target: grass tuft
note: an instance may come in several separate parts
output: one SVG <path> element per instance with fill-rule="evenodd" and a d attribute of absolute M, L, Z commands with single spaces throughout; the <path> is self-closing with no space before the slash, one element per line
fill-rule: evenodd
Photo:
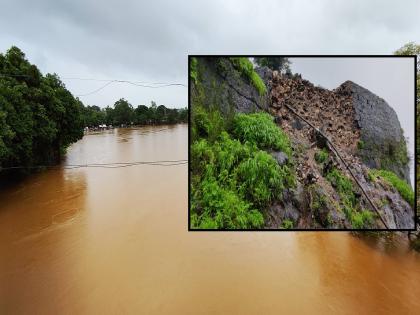
<path fill-rule="evenodd" d="M 407 182 L 401 179 L 394 173 L 390 171 L 386 170 L 376 170 L 372 169 L 371 171 L 370 169 L 368 175 L 370 180 L 372 181 L 379 176 L 384 179 L 387 183 L 393 186 L 408 203 L 412 206 L 414 206 L 414 194 L 413 190 Z"/>
<path fill-rule="evenodd" d="M 321 151 L 317 152 L 316 152 L 314 157 L 316 162 L 320 164 L 324 163 L 328 158 L 329 154 L 327 150 L 324 147 Z"/>

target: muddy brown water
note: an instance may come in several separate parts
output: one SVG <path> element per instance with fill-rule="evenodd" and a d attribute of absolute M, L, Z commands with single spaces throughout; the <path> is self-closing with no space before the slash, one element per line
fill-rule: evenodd
<path fill-rule="evenodd" d="M 420 309 L 420 255 L 404 250 L 387 251 L 345 233 L 305 232 L 187 232 L 187 165 L 166 167 L 156 166 L 137 166 L 115 169 L 68 169 L 50 170 L 34 175 L 0 192 L 0 314 L 282 314 L 417 314 Z M 69 149 L 65 164 L 123 162 L 146 160 L 175 160 L 187 158 L 187 125 L 179 125 L 155 132 L 163 127 L 133 129 L 122 129 L 87 135 Z"/>

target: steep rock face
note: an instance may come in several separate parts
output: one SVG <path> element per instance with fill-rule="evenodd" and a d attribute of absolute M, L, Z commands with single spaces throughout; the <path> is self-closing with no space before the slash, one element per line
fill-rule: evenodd
<path fill-rule="evenodd" d="M 410 183 L 409 167 L 406 150 L 406 145 L 402 129 L 396 113 L 393 108 L 388 105 L 386 101 L 368 90 L 350 81 L 346 81 L 340 87 L 335 90 L 338 94 L 351 96 L 353 107 L 355 111 L 355 120 L 360 131 L 360 140 L 363 145 L 361 144 L 358 152 L 365 164 L 371 168 L 379 168 L 389 169 L 405 180 Z"/>
<path fill-rule="evenodd" d="M 234 112 L 249 113 L 262 110 L 267 110 L 268 106 L 268 100 L 266 96 L 261 96 L 248 80 L 242 76 L 240 72 L 236 69 L 228 58 L 223 58 L 210 57 L 206 58 L 200 58 L 198 73 L 200 77 L 197 84 L 190 84 L 191 99 L 199 102 L 206 107 L 217 106 L 224 115 L 229 115 Z"/>
<path fill-rule="evenodd" d="M 340 154 L 378 209 L 389 228 L 413 228 L 413 208 L 394 188 L 381 179 L 372 180 L 368 174 L 370 168 L 384 168 L 392 171 L 409 182 L 406 146 L 398 118 L 394 110 L 382 99 L 365 89 L 349 81 L 332 91 L 319 87 L 315 87 L 312 83 L 299 77 L 290 77 L 274 73 L 270 84 L 271 110 L 276 122 L 289 136 L 293 144 L 297 176 L 298 180 L 306 192 L 306 208 L 297 208 L 299 216 L 292 209 L 293 205 L 285 197 L 282 202 L 273 205 L 268 211 L 270 217 L 268 225 L 273 226 L 279 222 L 274 219 L 277 213 L 282 213 L 281 219 L 293 219 L 299 228 L 352 228 L 352 219 L 343 215 L 343 198 L 327 177 L 328 161 L 353 183 L 353 193 L 357 198 L 354 214 L 362 210 L 371 211 L 375 219 L 374 228 L 383 228 L 384 226 L 342 162 L 328 149 L 330 159 L 320 164 L 315 158 L 326 146 L 317 136 L 316 132 L 288 109 L 289 107 L 321 131 L 333 142 Z"/>

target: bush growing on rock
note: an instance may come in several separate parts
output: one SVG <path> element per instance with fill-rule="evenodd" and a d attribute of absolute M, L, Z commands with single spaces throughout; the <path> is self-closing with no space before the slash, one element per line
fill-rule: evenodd
<path fill-rule="evenodd" d="M 282 151 L 290 157 L 292 152 L 290 142 L 288 136 L 273 122 L 273 118 L 267 113 L 255 113 L 253 114 L 237 114 L 234 119 L 233 124 L 233 132 L 235 136 L 243 142 L 247 141 L 256 145 L 261 149 L 269 149 Z"/>
<path fill-rule="evenodd" d="M 282 149 L 290 154 L 291 150 L 288 138 L 278 130 L 268 114 L 254 114 L 250 115 L 238 114 L 234 117 L 234 129 L 245 137 L 235 138 L 236 132 L 231 136 L 224 128 L 225 123 L 220 113 L 202 108 L 194 108 L 192 123 L 193 133 L 193 142 L 191 146 L 192 193 L 191 198 L 191 227 L 196 228 L 237 229 L 262 227 L 264 220 L 262 213 L 271 201 L 282 198 L 282 192 L 284 188 L 293 186 L 295 182 L 294 172 L 290 164 L 280 166 L 270 154 L 259 149 L 270 148 Z M 251 130 L 256 130 L 257 137 L 252 137 Z M 257 134 L 262 130 L 263 134 Z"/>
<path fill-rule="evenodd" d="M 369 177 L 372 181 L 373 180 L 379 176 L 383 179 L 389 184 L 393 186 L 400 194 L 410 205 L 414 206 L 414 193 L 412 189 L 409 184 L 405 181 L 399 178 L 397 175 L 390 171 L 384 170 L 370 170 L 369 173 Z"/>
<path fill-rule="evenodd" d="M 240 71 L 242 75 L 246 77 L 258 91 L 259 95 L 263 95 L 267 93 L 267 91 L 266 87 L 264 83 L 260 77 L 255 71 L 253 65 L 248 58 L 242 57 L 232 57 L 230 59 L 236 68 Z"/>
<path fill-rule="evenodd" d="M 327 150 L 324 147 L 321 151 L 317 152 L 316 152 L 314 157 L 316 162 L 322 164 L 320 163 L 324 163 L 327 159 L 329 155 Z"/>

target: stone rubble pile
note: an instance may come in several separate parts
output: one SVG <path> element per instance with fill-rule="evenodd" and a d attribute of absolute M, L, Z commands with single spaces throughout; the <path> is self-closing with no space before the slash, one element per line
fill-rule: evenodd
<path fill-rule="evenodd" d="M 357 143 L 360 138 L 360 133 L 356 122 L 354 118 L 355 114 L 351 96 L 343 93 L 338 93 L 314 86 L 312 83 L 299 77 L 291 79 L 274 71 L 272 79 L 271 101 L 275 116 L 279 117 L 278 121 L 281 128 L 289 132 L 306 133 L 308 137 L 311 129 L 301 120 L 293 115 L 283 104 L 287 104 L 293 108 L 297 113 L 309 121 L 327 135 L 335 145 L 345 152 L 352 154 L 357 150 Z"/>

